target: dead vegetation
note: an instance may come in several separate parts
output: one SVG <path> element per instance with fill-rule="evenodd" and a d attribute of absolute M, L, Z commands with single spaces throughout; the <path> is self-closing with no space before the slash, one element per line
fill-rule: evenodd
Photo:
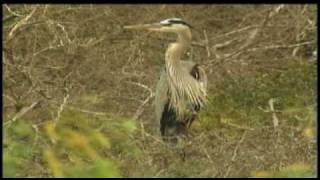
<path fill-rule="evenodd" d="M 316 63 L 312 54 L 316 49 L 316 5 L 284 5 L 3 5 L 3 39 L 4 119 L 3 128 L 5 132 L 5 157 L 14 158 L 4 162 L 9 164 L 5 170 L 6 176 L 39 176 L 43 177 L 60 176 L 74 177 L 84 167 L 83 162 L 92 162 L 85 157 L 103 160 L 117 164 L 106 175 L 128 177 L 227 177 L 282 176 L 274 173 L 299 162 L 303 168 L 307 167 L 307 174 L 297 176 L 314 176 L 315 170 L 316 147 L 314 139 L 316 96 Z M 153 100 L 156 82 L 163 64 L 164 54 L 167 44 L 175 39 L 174 35 L 155 34 L 125 31 L 122 26 L 133 24 L 159 21 L 171 17 L 180 17 L 194 26 L 192 47 L 185 57 L 204 65 L 208 75 L 210 103 L 191 129 L 194 136 L 182 147 L 186 157 L 181 159 L 180 150 L 169 147 L 161 141 L 153 114 Z M 103 149 L 97 149 L 98 145 L 89 145 L 81 141 L 75 147 L 85 148 L 84 155 L 74 155 L 72 150 L 59 149 L 59 143 L 67 148 L 77 135 L 93 135 L 103 145 Z M 20 147 L 29 150 L 28 158 L 19 164 L 32 163 L 36 166 L 15 170 L 11 170 L 20 166 L 14 163 L 23 159 L 15 153 L 15 142 Z M 98 169 L 114 166 L 97 161 L 96 168 L 82 176 L 106 176 Z M 79 169 L 63 172 L 62 164 L 75 164 Z M 25 122 L 32 128 L 26 132 L 17 129 L 28 129 L 20 122 Z M 28 143 L 30 135 L 33 146 Z"/>

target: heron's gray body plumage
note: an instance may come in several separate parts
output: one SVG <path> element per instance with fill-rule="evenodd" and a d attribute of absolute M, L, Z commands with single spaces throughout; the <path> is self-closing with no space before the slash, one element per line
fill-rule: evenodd
<path fill-rule="evenodd" d="M 167 69 L 164 69 L 161 73 L 156 89 L 155 104 L 156 115 L 156 119 L 158 123 L 158 127 L 160 127 L 160 131 L 163 136 L 172 136 L 180 134 L 185 132 L 187 127 L 189 127 L 194 119 L 196 118 L 196 114 L 204 104 L 200 102 L 198 103 L 192 103 L 192 101 L 188 101 L 187 97 L 180 97 L 179 99 L 185 98 L 185 102 L 179 105 L 182 110 L 184 111 L 179 113 L 178 105 L 169 105 L 174 104 L 172 101 L 172 96 L 170 87 L 170 83 L 172 83 L 168 78 Z M 190 75 L 191 78 L 196 79 L 197 83 L 202 84 L 204 90 L 206 89 L 207 83 L 207 78 L 205 73 L 203 69 L 199 65 L 194 62 L 190 61 L 180 61 L 180 67 L 184 70 L 181 70 L 185 72 L 185 76 Z M 205 101 L 205 99 L 200 99 L 201 101 Z"/>
<path fill-rule="evenodd" d="M 199 65 L 191 61 L 182 61 L 181 57 L 190 46 L 192 37 L 190 28 L 192 28 L 192 26 L 178 18 L 171 18 L 157 23 L 138 25 L 127 26 L 124 28 L 129 29 L 146 30 L 151 31 L 173 33 L 177 34 L 177 42 L 171 43 L 166 51 L 165 58 L 165 70 L 161 73 L 159 82 L 156 89 L 155 100 L 156 119 L 157 119 L 161 134 L 165 137 L 179 135 L 184 132 L 186 132 L 186 128 L 190 127 L 191 123 L 195 118 L 197 113 L 206 101 L 206 96 L 207 80 L 205 72 Z"/>

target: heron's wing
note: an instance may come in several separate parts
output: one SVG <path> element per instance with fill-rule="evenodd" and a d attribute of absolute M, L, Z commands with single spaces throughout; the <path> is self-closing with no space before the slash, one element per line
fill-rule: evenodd
<path fill-rule="evenodd" d="M 204 89 L 207 89 L 207 76 L 202 66 L 198 64 L 195 63 L 189 71 L 191 75 L 192 76 L 197 80 L 203 85 Z"/>
<path fill-rule="evenodd" d="M 160 76 L 160 78 L 158 82 L 156 87 L 155 98 L 155 105 L 156 117 L 157 123 L 155 124 L 161 125 L 159 124 L 165 107 L 168 102 L 168 85 L 166 77 L 166 72 L 163 70 Z"/>
<path fill-rule="evenodd" d="M 178 121 L 176 112 L 175 111 L 169 104 L 170 104 L 170 98 L 168 95 L 168 88 L 167 75 L 165 71 L 163 71 L 160 76 L 160 80 L 159 80 L 156 88 L 155 101 L 156 118 L 157 122 L 158 123 L 154 123 L 158 125 L 157 127 L 160 127 L 160 131 L 162 136 L 170 136 L 174 135 L 179 132 L 182 128 L 182 124 Z"/>
<path fill-rule="evenodd" d="M 170 96 L 169 98 L 168 91 L 169 89 L 167 79 L 167 75 L 165 71 L 163 71 L 160 76 L 160 80 L 159 80 L 156 88 L 155 101 L 156 119 L 159 126 L 162 135 L 172 135 L 176 133 L 182 132 L 184 131 L 185 123 L 187 123 L 188 128 L 196 117 L 194 113 L 196 111 L 197 113 L 200 109 L 200 105 L 191 105 L 193 104 L 187 105 L 191 108 L 186 113 L 183 119 L 178 118 L 174 108 L 169 106 Z M 182 61 L 181 67 L 192 76 L 201 83 L 202 83 L 205 89 L 207 85 L 207 77 L 204 70 L 197 64 L 191 61 Z"/>
<path fill-rule="evenodd" d="M 207 89 L 207 76 L 202 66 L 192 61 L 181 61 L 181 64 L 184 69 L 188 72 L 190 72 L 190 75 L 194 77 L 196 79 L 201 83 L 203 83 L 204 89 Z"/>

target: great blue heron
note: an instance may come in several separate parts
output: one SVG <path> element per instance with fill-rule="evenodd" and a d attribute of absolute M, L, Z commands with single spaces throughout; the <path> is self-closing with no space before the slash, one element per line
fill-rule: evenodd
<path fill-rule="evenodd" d="M 184 61 L 180 59 L 191 43 L 192 36 L 189 24 L 178 18 L 165 19 L 159 23 L 125 26 L 125 29 L 147 30 L 150 31 L 176 33 L 177 35 L 177 42 L 169 44 L 165 54 L 165 68 L 161 75 L 156 89 L 155 100 L 156 116 L 159 123 L 160 121 L 160 132 L 163 137 L 167 137 L 186 134 L 187 130 L 191 125 L 200 109 L 204 105 L 207 100 L 206 98 L 207 88 L 207 78 L 204 70 L 197 63 L 190 61 Z"/>

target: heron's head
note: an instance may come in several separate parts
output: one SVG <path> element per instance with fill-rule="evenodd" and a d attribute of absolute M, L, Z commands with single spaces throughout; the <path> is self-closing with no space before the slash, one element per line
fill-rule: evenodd
<path fill-rule="evenodd" d="M 164 32 L 168 32 L 179 33 L 179 32 L 188 30 L 193 27 L 181 19 L 179 18 L 169 18 L 171 19 L 166 19 L 160 22 L 156 23 L 147 24 L 135 25 L 126 26 L 123 28 L 128 29 L 145 30 L 149 31 Z"/>

